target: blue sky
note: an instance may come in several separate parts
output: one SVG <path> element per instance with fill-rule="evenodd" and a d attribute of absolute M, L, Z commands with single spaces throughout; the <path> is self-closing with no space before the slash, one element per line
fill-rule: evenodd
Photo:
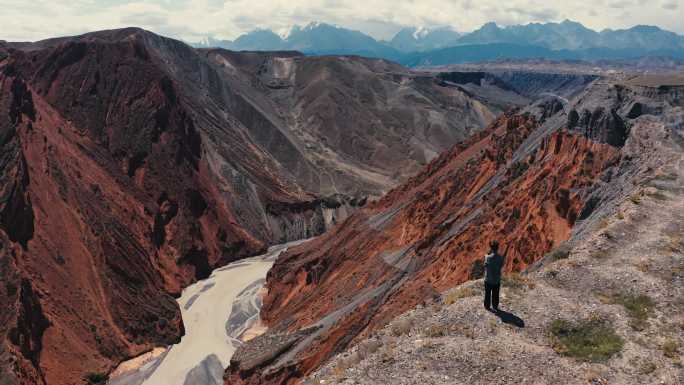
<path fill-rule="evenodd" d="M 0 0 L 0 39 L 15 41 L 24 40 L 36 40 L 50 37 L 77 34 L 90 31 L 135 25 L 165 35 L 194 42 L 207 36 L 232 39 L 244 32 L 257 28 L 283 30 L 294 24 L 305 24 L 311 21 L 320 21 L 361 30 L 377 38 L 388 38 L 403 26 L 450 26 L 460 31 L 470 31 L 489 21 L 504 25 L 533 22 L 560 21 L 566 18 L 580 22 L 593 29 L 629 27 L 638 24 L 650 24 L 684 34 L 684 0 L 590 0 L 568 1 L 518 0 L 499 1 L 489 0 L 352 0 L 343 1 L 328 0 L 69 0 Z"/>

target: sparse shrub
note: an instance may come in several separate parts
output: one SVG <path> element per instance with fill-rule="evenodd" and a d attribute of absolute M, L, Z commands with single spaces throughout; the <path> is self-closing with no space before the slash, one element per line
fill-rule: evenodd
<path fill-rule="evenodd" d="M 668 200 L 668 196 L 663 193 L 659 191 L 656 191 L 646 194 L 650 197 L 657 200 L 662 201 Z"/>
<path fill-rule="evenodd" d="M 657 369 L 657 367 L 654 362 L 648 361 L 644 361 L 639 365 L 638 369 L 640 374 L 644 375 L 649 374 L 653 372 Z"/>
<path fill-rule="evenodd" d="M 651 314 L 652 310 L 655 306 L 655 302 L 648 296 L 644 294 L 636 295 L 625 293 L 620 293 L 612 295 L 612 303 L 623 305 L 631 318 L 630 325 L 634 330 L 643 330 L 647 325 L 647 320 Z"/>
<path fill-rule="evenodd" d="M 657 175 L 651 180 L 658 181 L 675 181 L 678 179 L 678 175 L 675 173 L 661 173 Z"/>
<path fill-rule="evenodd" d="M 535 284 L 526 277 L 524 277 L 516 272 L 514 272 L 509 274 L 502 277 L 502 286 L 505 287 L 516 290 L 521 290 L 527 288 L 534 288 Z"/>
<path fill-rule="evenodd" d="M 391 344 L 385 344 L 382 349 L 380 354 L 381 360 L 382 362 L 386 363 L 390 363 L 394 361 L 396 354 L 395 348 L 396 348 L 395 344 L 393 343 Z"/>
<path fill-rule="evenodd" d="M 462 287 L 450 292 L 446 296 L 444 301 L 447 305 L 451 305 L 458 301 L 458 300 L 463 298 L 470 297 L 478 295 L 478 293 L 471 287 Z"/>
<path fill-rule="evenodd" d="M 460 329 L 462 334 L 466 337 L 472 339 L 476 338 L 475 337 L 475 334 L 472 328 L 468 327 L 469 326 L 465 326 L 461 329 Z"/>
<path fill-rule="evenodd" d="M 362 360 L 361 355 L 357 352 L 353 352 L 347 356 L 339 359 L 334 369 L 333 370 L 335 375 L 339 377 L 343 376 L 344 372 L 348 369 L 357 365 Z"/>
<path fill-rule="evenodd" d="M 409 334 L 413 326 L 413 319 L 409 318 L 403 318 L 396 321 L 392 324 L 390 328 L 392 335 L 397 337 Z"/>
<path fill-rule="evenodd" d="M 84 376 L 84 380 L 88 381 L 87 382 L 87 385 L 105 385 L 109 378 L 107 374 L 99 372 L 90 372 L 92 373 L 88 373 Z"/>
<path fill-rule="evenodd" d="M 571 247 L 568 244 L 564 243 L 549 253 L 549 257 L 553 260 L 567 259 L 570 255 L 571 251 Z"/>
<path fill-rule="evenodd" d="M 603 259 L 607 257 L 609 254 L 607 250 L 602 249 L 598 249 L 590 253 L 590 256 L 593 258 L 599 259 Z"/>
<path fill-rule="evenodd" d="M 641 196 L 637 194 L 633 194 L 635 195 L 630 196 L 630 198 L 629 198 L 632 203 L 636 205 L 640 205 L 641 203 Z"/>
<path fill-rule="evenodd" d="M 554 350 L 560 354 L 572 357 L 582 361 L 595 362 L 605 361 L 622 350 L 623 342 L 621 337 L 615 333 L 614 328 L 606 321 L 598 319 L 583 320 L 578 322 L 573 322 L 561 319 L 556 319 L 549 324 L 549 332 Z"/>
<path fill-rule="evenodd" d="M 661 347 L 662 350 L 664 355 L 669 358 L 676 358 L 679 356 L 679 352 L 680 344 L 676 341 L 673 339 L 668 339 Z"/>
<path fill-rule="evenodd" d="M 428 326 L 423 332 L 423 334 L 427 337 L 434 338 L 446 336 L 448 333 L 448 328 L 446 325 L 438 324 L 435 323 Z"/>
<path fill-rule="evenodd" d="M 497 328 L 498 330 L 499 323 L 496 319 L 492 318 L 491 317 L 488 321 L 488 327 L 489 333 L 494 334 L 496 334 Z"/>
<path fill-rule="evenodd" d="M 649 271 L 651 267 L 649 261 L 645 259 L 640 259 L 635 265 L 635 266 L 637 269 L 638 270 L 645 273 L 645 272 Z"/>
<path fill-rule="evenodd" d="M 371 355 L 377 351 L 382 346 L 382 342 L 378 340 L 366 340 L 359 345 L 359 349 L 358 350 L 362 357 L 365 358 Z"/>
<path fill-rule="evenodd" d="M 602 230 L 609 226 L 610 223 L 608 219 L 606 218 L 602 218 L 598 220 L 596 224 L 596 229 L 598 230 Z"/>
<path fill-rule="evenodd" d="M 616 216 L 618 220 L 624 220 L 625 218 L 624 213 L 622 212 L 618 212 Z"/>
<path fill-rule="evenodd" d="M 681 236 L 675 235 L 669 235 L 667 236 L 667 240 L 666 251 L 669 252 L 676 253 L 681 251 L 684 247 L 684 241 Z"/>

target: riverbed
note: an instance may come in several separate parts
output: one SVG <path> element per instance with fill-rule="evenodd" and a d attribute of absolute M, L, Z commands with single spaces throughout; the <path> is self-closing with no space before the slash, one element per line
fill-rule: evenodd
<path fill-rule="evenodd" d="M 179 343 L 145 356 L 125 362 L 120 367 L 124 370 L 115 370 L 108 384 L 115 385 L 223 385 L 223 373 L 237 347 L 242 343 L 241 339 L 246 335 L 252 336 L 262 331 L 259 325 L 259 312 L 261 305 L 261 294 L 267 273 L 278 256 L 290 247 L 306 241 L 304 240 L 273 246 L 265 254 L 235 262 L 217 269 L 206 279 L 199 281 L 183 290 L 181 297 L 177 300 L 180 307 L 185 330 L 185 334 Z"/>

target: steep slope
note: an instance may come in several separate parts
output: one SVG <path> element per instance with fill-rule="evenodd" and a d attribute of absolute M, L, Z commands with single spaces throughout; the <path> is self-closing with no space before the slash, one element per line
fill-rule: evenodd
<path fill-rule="evenodd" d="M 411 72 L 394 63 L 355 57 L 304 57 L 286 53 L 270 54 L 238 54 L 222 50 L 205 51 L 209 60 L 220 65 L 237 86 L 258 89 L 263 94 L 249 97 L 258 102 L 262 111 L 273 110 L 273 121 L 281 120 L 304 149 L 303 153 L 309 163 L 317 166 L 319 172 L 313 179 L 299 171 L 300 165 L 288 167 L 307 188 L 326 194 L 368 192 L 380 195 L 415 173 L 438 154 L 482 128 L 491 121 L 502 106 L 480 101 L 457 88 L 443 86 L 435 76 Z"/>
<path fill-rule="evenodd" d="M 622 85 L 600 80 L 567 104 L 559 99 L 549 99 L 517 113 L 506 114 L 484 131 L 435 160 L 418 176 L 354 215 L 327 234 L 280 257 L 267 278 L 268 291 L 261 316 L 270 327 L 269 332 L 249 343 L 234 355 L 227 383 L 294 383 L 354 340 L 384 325 L 397 315 L 457 284 L 481 275 L 481 259 L 491 238 L 498 238 L 505 247 L 506 260 L 505 271 L 520 271 L 571 237 L 576 222 L 608 211 L 617 199 L 633 191 L 634 181 L 643 171 L 633 157 L 642 149 L 632 149 L 629 140 L 630 127 L 648 120 L 643 114 L 654 114 L 661 125 L 674 119 L 676 129 L 681 123 L 682 89 L 677 87 L 652 88 Z M 657 158 L 657 149 L 644 149 L 643 159 Z"/>
<path fill-rule="evenodd" d="M 119 362 L 153 348 L 177 342 L 183 332 L 178 306 L 173 298 L 189 283 L 207 276 L 213 268 L 264 250 L 268 245 L 317 235 L 365 202 L 364 196 L 395 186 L 405 175 L 389 176 L 371 184 L 367 175 L 344 174 L 343 183 L 320 181 L 317 176 L 332 169 L 314 162 L 316 152 L 302 142 L 309 129 L 294 130 L 292 118 L 281 113 L 288 108 L 287 95 L 271 94 L 272 88 L 255 80 L 280 69 L 277 64 L 299 53 L 251 54 L 221 53 L 250 68 L 252 62 L 263 71 L 234 73 L 226 61 L 216 61 L 180 42 L 131 27 L 33 43 L 3 43 L 0 64 L 0 125 L 0 276 L 4 284 L 0 290 L 0 302 L 10 311 L 2 315 L 0 355 L 1 382 L 11 384 L 81 384 L 86 373 L 107 372 Z M 458 91 L 445 100 L 445 105 L 434 103 L 422 106 L 419 114 L 442 116 L 455 107 L 474 117 L 468 130 L 453 120 L 440 125 L 445 141 L 456 141 L 485 124 L 490 115 L 486 108 Z M 307 60 L 307 64 L 347 79 L 357 67 L 370 84 L 395 76 L 364 68 L 389 64 L 350 58 Z M 323 98 L 312 116 L 320 130 L 314 139 L 331 142 L 331 148 L 337 152 L 339 131 L 326 131 L 340 115 L 323 113 L 336 105 Z M 397 161 L 415 167 L 426 158 L 410 158 L 405 146 L 388 151 Z M 384 145 L 379 139 L 367 159 L 354 158 L 353 146 L 348 147 L 352 161 L 339 161 L 362 169 Z M 346 87 L 337 103 L 368 109 Z M 378 103 L 386 103 L 389 93 L 378 93 Z M 297 103 L 315 102 L 315 94 L 306 94 L 309 99 Z"/>
<path fill-rule="evenodd" d="M 637 183 L 632 196 L 624 195 L 601 207 L 600 215 L 593 215 L 576 227 L 569 241 L 534 265 L 524 274 L 505 277 L 503 285 L 503 312 L 493 315 L 482 308 L 482 280 L 470 281 L 448 291 L 436 301 L 403 314 L 372 338 L 358 343 L 352 351 L 337 356 L 305 383 L 377 384 L 396 383 L 468 384 L 549 383 L 584 384 L 590 383 L 631 384 L 659 383 L 676 384 L 684 382 L 681 360 L 684 343 L 684 241 L 684 149 L 682 139 L 682 108 L 668 123 L 646 116 L 633 125 L 624 153 L 633 157 L 638 172 L 623 181 Z M 568 349 L 557 337 L 573 330 L 557 326 L 569 322 L 587 329 L 601 327 L 584 341 L 581 349 Z"/>

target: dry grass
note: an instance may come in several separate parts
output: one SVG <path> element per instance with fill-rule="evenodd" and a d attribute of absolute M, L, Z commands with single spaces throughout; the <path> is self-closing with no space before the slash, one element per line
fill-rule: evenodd
<path fill-rule="evenodd" d="M 397 337 L 405 335 L 408 335 L 413 327 L 413 318 L 402 318 L 392 323 L 390 327 L 391 334 Z"/>
<path fill-rule="evenodd" d="M 430 325 L 423 330 L 423 335 L 426 337 L 434 338 L 441 337 L 448 335 L 449 329 L 446 325 L 440 324 L 435 323 Z"/>
<path fill-rule="evenodd" d="M 445 297 L 444 301 L 446 305 L 451 305 L 463 298 L 470 297 L 478 295 L 477 291 L 470 287 L 462 287 L 454 291 L 449 292 Z"/>
<path fill-rule="evenodd" d="M 672 339 L 669 339 L 663 343 L 661 347 L 662 350 L 664 355 L 669 358 L 675 359 L 679 357 L 679 351 L 680 345 L 676 340 Z"/>
<path fill-rule="evenodd" d="M 602 218 L 596 222 L 596 230 L 599 231 L 600 231 L 608 227 L 610 224 L 609 220 L 606 218 Z"/>
<path fill-rule="evenodd" d="M 605 259 L 607 256 L 608 258 L 609 253 L 607 250 L 599 249 L 590 253 L 590 255 L 592 258 L 599 259 Z"/>
<path fill-rule="evenodd" d="M 666 242 L 665 251 L 667 252 L 676 253 L 681 252 L 684 248 L 684 241 L 681 235 L 669 234 L 671 235 L 666 235 Z"/>
<path fill-rule="evenodd" d="M 651 192 L 647 194 L 650 197 L 656 200 L 663 201 L 665 201 L 669 199 L 668 196 L 663 193 L 659 191 L 654 191 L 656 192 Z"/>
<path fill-rule="evenodd" d="M 358 350 L 360 355 L 365 358 L 373 354 L 379 350 L 383 345 L 381 341 L 377 340 L 367 340 L 359 344 Z"/>
<path fill-rule="evenodd" d="M 650 271 L 651 267 L 651 261 L 646 259 L 640 259 L 635 265 L 636 269 L 644 273 Z"/>
<path fill-rule="evenodd" d="M 549 253 L 549 257 L 553 260 L 567 259 L 570 255 L 572 250 L 568 244 L 564 243 Z"/>
<path fill-rule="evenodd" d="M 396 345 L 395 343 L 391 343 L 389 344 L 385 344 L 382 349 L 380 353 L 381 361 L 385 363 L 390 363 L 394 361 L 396 356 Z"/>
<path fill-rule="evenodd" d="M 509 274 L 502 277 L 502 283 L 501 281 L 502 286 L 515 290 L 531 289 L 535 287 L 535 283 L 528 278 L 523 276 L 516 272 L 514 272 Z"/>
<path fill-rule="evenodd" d="M 361 362 L 362 358 L 358 352 L 354 352 L 347 356 L 339 359 L 338 360 L 333 370 L 333 374 L 338 377 L 343 377 L 346 370 L 357 365 L 357 364 Z"/>
<path fill-rule="evenodd" d="M 639 374 L 646 375 L 651 373 L 655 371 L 657 368 L 656 364 L 650 361 L 645 360 L 639 364 L 638 369 Z"/>
<path fill-rule="evenodd" d="M 659 174 L 652 178 L 652 181 L 675 181 L 678 179 L 678 175 L 675 173 L 668 173 L 664 172 Z"/>

